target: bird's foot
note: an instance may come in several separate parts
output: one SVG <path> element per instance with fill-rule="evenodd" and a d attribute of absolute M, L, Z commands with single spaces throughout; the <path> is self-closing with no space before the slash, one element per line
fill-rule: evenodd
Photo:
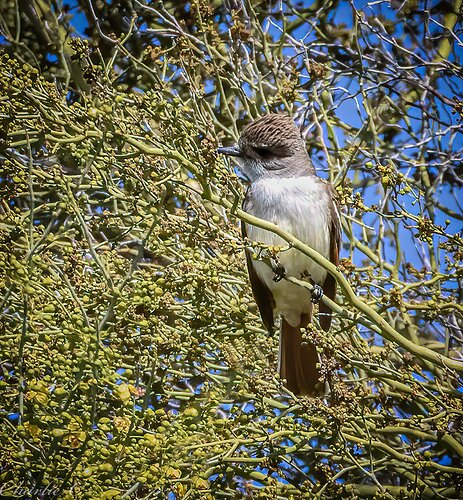
<path fill-rule="evenodd" d="M 285 278 L 286 274 L 285 268 L 281 265 L 281 263 L 274 259 L 271 260 L 272 266 L 272 270 L 274 273 L 273 281 L 278 282 Z"/>
<path fill-rule="evenodd" d="M 323 296 L 324 294 L 323 290 L 321 286 L 315 283 L 311 292 L 311 302 L 314 303 L 314 304 L 319 302 Z"/>

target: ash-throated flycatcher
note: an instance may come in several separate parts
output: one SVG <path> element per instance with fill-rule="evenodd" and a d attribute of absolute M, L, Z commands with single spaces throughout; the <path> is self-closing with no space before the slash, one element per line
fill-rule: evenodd
<path fill-rule="evenodd" d="M 316 175 L 299 130 L 288 116 L 281 114 L 268 114 L 255 121 L 245 128 L 237 145 L 218 148 L 219 153 L 235 157 L 240 170 L 250 181 L 243 205 L 245 212 L 274 223 L 317 251 L 336 265 L 338 264 L 341 239 L 339 214 L 332 186 Z M 284 248 L 278 253 L 279 265 L 273 268 L 261 260 L 252 259 L 252 250 L 246 250 L 246 259 L 253 293 L 264 323 L 269 332 L 273 333 L 275 319 L 281 315 L 279 358 L 279 371 L 281 378 L 286 379 L 286 385 L 293 393 L 312 395 L 316 393 L 316 387 L 320 374 L 316 367 L 318 357 L 315 345 L 302 341 L 301 328 L 306 326 L 312 319 L 312 297 L 307 289 L 283 279 L 284 275 L 299 278 L 308 274 L 315 284 L 321 286 L 325 295 L 334 300 L 337 282 L 327 271 L 296 249 L 291 249 L 283 239 L 273 233 L 248 224 L 243 224 L 243 235 L 254 241 Z M 328 330 L 331 323 L 331 311 L 321 302 L 319 308 L 319 320 L 323 330 Z"/>

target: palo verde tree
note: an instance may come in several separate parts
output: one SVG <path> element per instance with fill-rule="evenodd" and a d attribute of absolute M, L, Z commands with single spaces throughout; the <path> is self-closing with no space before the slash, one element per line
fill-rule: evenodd
<path fill-rule="evenodd" d="M 462 119 L 463 111 L 461 1 L 249 1 L 70 1 L 33 0 L 1 3 L 0 116 L 0 292 L 2 317 L 0 339 L 1 495 L 52 495 L 61 498 L 209 498 L 257 496 L 264 498 L 458 498 L 462 493 L 462 326 Z M 244 187 L 233 168 L 214 153 L 218 145 L 236 140 L 243 125 L 268 111 L 290 113 L 301 128 L 317 171 L 335 185 L 343 215 L 343 258 L 338 269 L 282 230 L 241 210 Z M 266 249 L 240 237 L 240 220 L 278 232 L 290 244 L 325 266 L 338 282 L 333 327 L 328 335 L 315 323 L 303 333 L 318 345 L 323 378 L 332 388 L 327 398 L 298 398 L 286 390 L 276 373 L 277 340 L 266 334 L 251 294 L 244 262 L 244 247 L 253 245 L 257 259 L 284 249 Z M 310 287 L 295 276 L 286 278 Z"/>

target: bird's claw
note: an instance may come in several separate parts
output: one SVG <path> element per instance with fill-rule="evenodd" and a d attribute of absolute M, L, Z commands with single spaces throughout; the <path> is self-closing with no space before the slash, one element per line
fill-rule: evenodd
<path fill-rule="evenodd" d="M 317 284 L 314 284 L 311 294 L 311 302 L 314 303 L 314 304 L 319 302 L 323 296 L 324 295 L 323 290 L 321 286 Z"/>
<path fill-rule="evenodd" d="M 285 268 L 277 261 L 272 261 L 272 270 L 274 273 L 273 281 L 278 282 L 285 278 L 286 274 Z"/>

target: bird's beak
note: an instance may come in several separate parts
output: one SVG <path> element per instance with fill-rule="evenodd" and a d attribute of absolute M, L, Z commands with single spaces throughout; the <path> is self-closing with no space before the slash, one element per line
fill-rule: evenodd
<path fill-rule="evenodd" d="M 238 157 L 242 156 L 242 153 L 238 145 L 234 145 L 225 147 L 220 147 L 217 149 L 217 153 L 222 154 L 228 156 L 233 156 Z"/>

